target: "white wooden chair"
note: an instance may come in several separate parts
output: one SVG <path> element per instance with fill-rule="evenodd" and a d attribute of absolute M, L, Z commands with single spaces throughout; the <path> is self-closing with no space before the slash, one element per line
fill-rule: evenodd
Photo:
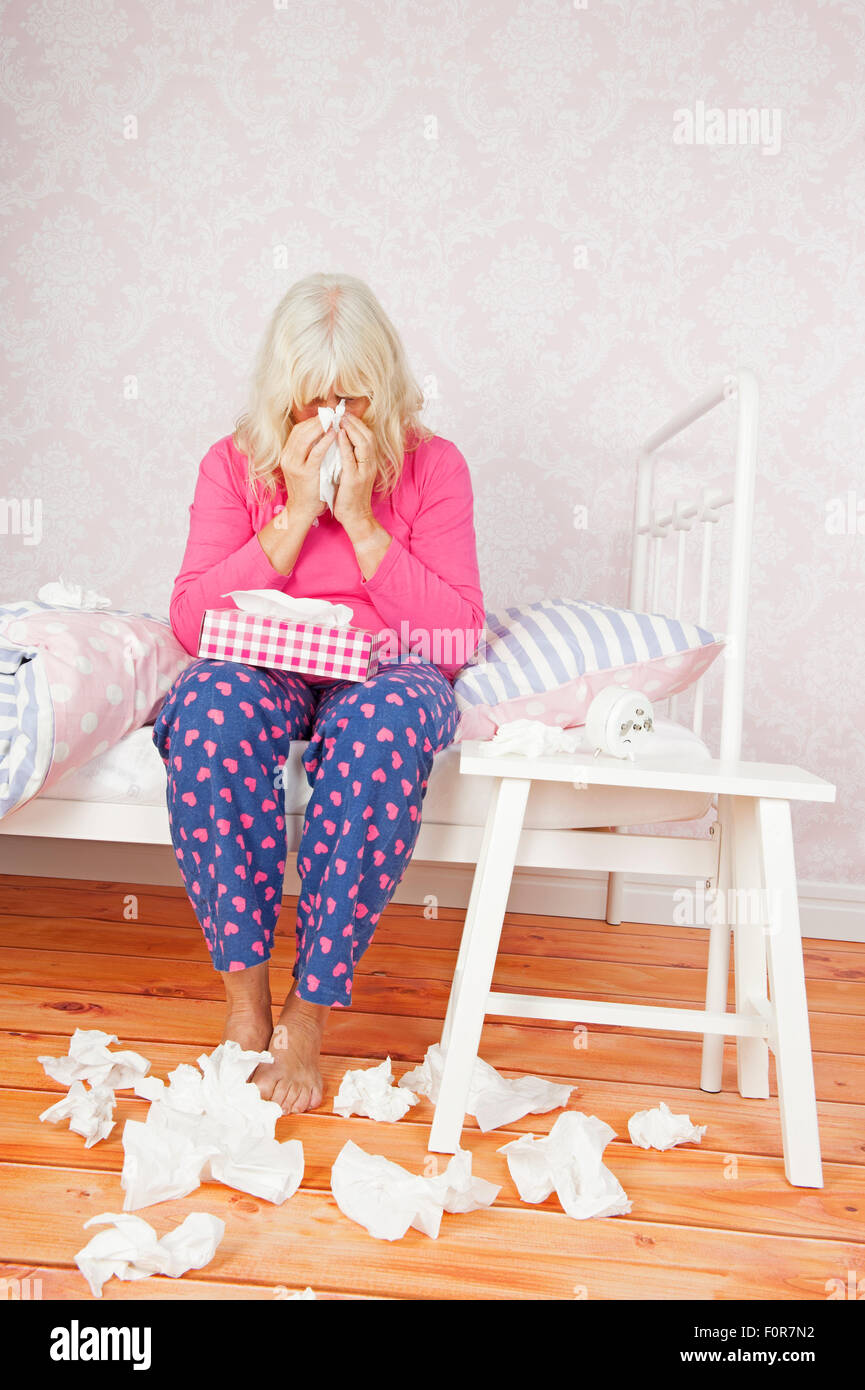
<path fill-rule="evenodd" d="M 741 745 L 749 571 L 756 462 L 758 391 L 754 376 L 744 371 L 728 376 L 648 439 L 638 457 L 630 606 L 638 611 L 663 611 L 707 626 L 713 529 L 725 507 L 733 507 L 719 758 L 692 764 L 657 758 L 630 763 L 606 756 L 560 755 L 549 757 L 491 756 L 476 743 L 463 744 L 461 771 L 497 779 L 482 842 L 442 1036 L 445 1065 L 430 1140 L 430 1151 L 452 1153 L 458 1148 L 471 1075 L 487 1013 L 703 1033 L 702 1089 L 721 1090 L 724 1035 L 736 1037 L 738 1085 L 742 1097 L 769 1096 L 768 1049 L 775 1052 L 786 1172 L 791 1184 L 820 1187 L 822 1174 L 802 956 L 789 802 L 793 800 L 834 800 L 834 787 L 794 767 L 741 762 Z M 724 909 L 710 925 L 705 1011 L 494 992 L 490 988 L 513 871 L 522 858 L 523 817 L 531 783 L 537 779 L 622 787 L 709 792 L 716 798 L 718 818 L 709 841 L 680 837 L 618 833 L 618 829 L 572 832 L 573 867 L 609 870 L 607 921 L 619 923 L 622 915 L 622 871 L 677 874 L 692 882 L 699 851 L 708 887 L 718 890 Z M 678 498 L 669 510 L 660 513 L 653 500 L 653 456 L 660 447 L 732 394 L 738 399 L 737 447 L 732 489 L 707 491 L 700 499 Z M 703 546 L 699 600 L 695 611 L 685 603 L 685 537 L 693 525 L 702 524 Z M 662 545 L 676 536 L 675 599 L 666 609 L 661 604 Z M 727 1013 L 731 925 L 734 935 L 736 1010 Z M 743 901 L 752 905 L 746 919 L 731 924 L 729 904 Z M 692 727 L 699 734 L 703 715 L 702 689 L 696 691 Z"/>

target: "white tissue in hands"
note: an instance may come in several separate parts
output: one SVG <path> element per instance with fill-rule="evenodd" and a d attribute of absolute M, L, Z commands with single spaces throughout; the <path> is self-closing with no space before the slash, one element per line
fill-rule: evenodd
<path fill-rule="evenodd" d="M 68 1055 L 64 1057 L 39 1056 L 38 1060 L 48 1076 L 62 1084 L 71 1085 L 74 1081 L 85 1080 L 94 1085 L 106 1085 L 116 1090 L 133 1089 L 137 1080 L 148 1072 L 151 1063 L 133 1051 L 110 1052 L 108 1045 L 118 1041 L 117 1037 L 98 1030 L 76 1029 L 70 1041 Z"/>
<path fill-rule="evenodd" d="M 276 590 L 229 591 L 221 596 L 232 600 L 239 610 L 266 617 L 272 617 L 285 622 L 313 624 L 331 627 L 348 627 L 353 617 L 353 609 L 345 604 L 336 604 L 324 599 L 292 596 Z"/>
<path fill-rule="evenodd" d="M 190 1269 L 200 1269 L 210 1262 L 224 1234 L 225 1224 L 220 1218 L 204 1213 L 191 1213 L 180 1225 L 160 1239 L 152 1226 L 141 1218 L 123 1214 L 105 1213 L 93 1217 L 84 1224 L 85 1229 L 94 1225 L 110 1225 L 112 1229 L 101 1231 L 74 1257 L 95 1298 L 101 1297 L 103 1284 L 113 1276 L 123 1280 L 138 1280 L 157 1274 L 178 1277 Z"/>
<path fill-rule="evenodd" d="M 121 1178 L 126 1212 L 171 1198 L 185 1196 L 208 1178 L 279 1204 L 295 1193 L 305 1171 L 301 1141 L 275 1141 L 275 1126 L 282 1113 L 278 1103 L 264 1100 L 257 1086 L 248 1079 L 259 1064 L 273 1061 L 271 1053 L 246 1051 L 234 1042 L 226 1042 L 198 1059 L 199 1069 L 184 1063 L 169 1074 L 168 1085 L 153 1077 L 140 1082 L 135 1092 L 152 1101 L 145 1122 L 128 1120 L 123 1132 L 124 1162 Z"/>
<path fill-rule="evenodd" d="M 674 1115 L 662 1100 L 657 1108 L 636 1112 L 628 1121 L 629 1134 L 633 1144 L 645 1149 L 654 1148 L 663 1151 L 682 1143 L 700 1143 L 708 1126 L 692 1125 L 689 1115 Z"/>
<path fill-rule="evenodd" d="M 94 1085 L 88 1089 L 82 1080 L 73 1082 L 65 1096 L 40 1114 L 40 1120 L 55 1123 L 68 1118 L 70 1131 L 84 1137 L 87 1149 L 106 1137 L 114 1127 L 113 1113 L 116 1103 L 113 1089 L 106 1085 Z"/>
<path fill-rule="evenodd" d="M 345 1074 L 333 1103 L 334 1112 L 346 1118 L 355 1114 L 379 1121 L 395 1122 L 402 1118 L 413 1105 L 417 1104 L 419 1097 L 406 1087 L 394 1086 L 390 1056 L 379 1065 L 368 1069 L 349 1070 Z"/>
<path fill-rule="evenodd" d="M 328 450 L 320 467 L 320 500 L 326 502 L 329 508 L 333 511 L 335 496 L 335 487 L 341 472 L 341 455 L 337 438 Z M 341 400 L 335 409 L 324 407 L 318 409 L 319 420 L 325 433 L 332 425 L 338 433 L 340 427 L 340 422 L 345 410 L 345 400 Z"/>
<path fill-rule="evenodd" d="M 532 1075 L 506 1078 L 478 1057 L 475 1062 L 467 1103 L 467 1113 L 475 1117 L 479 1127 L 484 1132 L 504 1126 L 530 1113 L 543 1113 L 566 1105 L 575 1087 L 554 1083 Z M 400 1087 L 409 1087 L 420 1095 L 427 1096 L 434 1105 L 438 1100 L 444 1063 L 441 1044 L 434 1044 L 429 1048 L 421 1065 L 403 1076 L 398 1083 Z"/>
<path fill-rule="evenodd" d="M 345 1215 L 365 1228 L 375 1239 L 400 1240 L 411 1226 L 432 1238 L 437 1238 L 443 1212 L 465 1212 L 491 1205 L 500 1189 L 495 1185 L 471 1176 L 471 1153 L 462 1150 L 451 1159 L 443 1173 L 434 1178 L 416 1176 L 382 1156 L 369 1154 L 348 1140 L 333 1163 L 330 1188 L 338 1205 Z"/>
<path fill-rule="evenodd" d="M 616 1177 L 603 1163 L 603 1151 L 616 1132 L 596 1117 L 572 1111 L 560 1115 L 548 1136 L 537 1138 L 532 1134 L 525 1135 L 498 1150 L 506 1154 L 509 1169 L 522 1200 L 532 1204 L 542 1202 L 555 1190 L 566 1214 L 577 1219 L 625 1214 L 631 1210 L 631 1203 Z"/>

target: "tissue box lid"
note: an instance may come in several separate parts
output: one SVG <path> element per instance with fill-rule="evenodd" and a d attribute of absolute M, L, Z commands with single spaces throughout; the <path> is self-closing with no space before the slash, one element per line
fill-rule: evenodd
<path fill-rule="evenodd" d="M 349 627 L 338 628 L 304 623 L 295 623 L 232 609 L 204 611 L 197 656 L 242 662 L 252 665 L 277 668 L 334 679 L 365 680 L 378 669 L 379 634 Z"/>

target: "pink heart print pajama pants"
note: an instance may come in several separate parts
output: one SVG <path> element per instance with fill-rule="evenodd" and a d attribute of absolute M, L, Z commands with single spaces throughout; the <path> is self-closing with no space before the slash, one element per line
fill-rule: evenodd
<path fill-rule="evenodd" d="M 418 661 L 387 665 L 363 683 L 342 680 L 312 687 L 296 674 L 219 660 L 196 659 L 170 688 L 155 725 L 153 739 L 167 769 L 167 799 L 172 838 L 180 871 L 217 971 L 236 971 L 269 959 L 281 903 L 286 854 L 285 795 L 282 772 L 292 739 L 310 740 L 302 762 L 312 793 L 306 809 L 297 862 L 301 886 L 297 909 L 296 991 L 302 999 L 325 1005 L 350 1007 L 354 967 L 371 942 L 378 921 L 410 861 L 421 823 L 421 810 L 434 755 L 453 741 L 459 716 L 452 683 L 437 667 Z"/>

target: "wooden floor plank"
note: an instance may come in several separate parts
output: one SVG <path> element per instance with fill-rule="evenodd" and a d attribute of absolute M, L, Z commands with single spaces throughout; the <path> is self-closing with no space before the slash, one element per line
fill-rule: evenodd
<path fill-rule="evenodd" d="M 677 1113 L 688 1113 L 694 1122 L 708 1125 L 701 1148 L 725 1154 L 750 1154 L 779 1158 L 782 1153 L 777 1103 L 775 1099 L 743 1101 L 730 1093 L 711 1094 L 692 1087 L 661 1086 L 645 1082 L 629 1084 L 618 1079 L 603 1080 L 547 1075 L 551 1079 L 577 1085 L 570 1107 L 601 1116 L 621 1137 L 627 1134 L 627 1119 L 639 1110 L 657 1106 L 662 1099 Z M 0 1034 L 0 1055 L 4 1060 L 4 1081 L 9 1088 L 38 1091 L 44 1109 L 66 1089 L 46 1076 L 36 1057 L 56 1054 L 60 1040 L 53 1034 Z M 819 1111 L 823 1155 L 827 1162 L 865 1164 L 865 1106 L 820 1100 Z M 162 1077 L 182 1062 L 193 1065 L 202 1051 L 202 1045 L 149 1043 L 146 1050 L 153 1074 Z M 345 1072 L 374 1064 L 369 1057 L 326 1054 L 321 1061 L 326 1093 L 319 1114 L 328 1113 Z M 546 1114 L 525 1116 L 508 1127 L 516 1132 L 548 1133 L 557 1116 L 557 1110 Z M 433 1107 L 422 1097 L 410 1118 L 428 1128 L 432 1121 Z M 405 1063 L 394 1062 L 394 1075 L 398 1078 L 409 1068 Z M 504 1065 L 505 1074 L 519 1073 L 515 1065 Z M 466 1120 L 468 1132 L 478 1127 L 471 1116 Z"/>
<path fill-rule="evenodd" d="M 207 962 L 207 952 L 198 924 L 164 926 L 134 921 L 103 921 L 96 918 L 0 914 L 0 945 L 61 952 L 96 952 L 109 957 L 143 955 L 177 961 Z M 501 956 L 579 962 L 587 961 L 696 970 L 705 976 L 708 946 L 706 934 L 698 941 L 631 935 L 624 926 L 615 935 L 555 927 L 533 928 L 506 925 L 502 932 Z M 396 915 L 391 907 L 384 913 L 376 931 L 375 945 L 417 948 L 421 931 L 425 950 L 448 953 L 447 976 L 451 975 L 463 923 Z M 808 979 L 832 980 L 865 983 L 865 947 L 839 955 L 825 948 L 804 951 Z M 277 937 L 280 949 L 286 942 L 291 955 L 292 933 L 286 929 Z"/>
<path fill-rule="evenodd" d="M 660 1085 L 692 1085 L 700 1078 L 700 1042 L 688 1037 L 643 1036 L 635 1048 L 631 1032 L 588 1029 L 584 1047 L 575 1047 L 573 1035 L 559 1028 L 487 1021 L 479 1053 L 494 1067 L 515 1070 L 514 1059 L 519 1057 L 522 1069 L 546 1076 L 587 1077 L 635 1082 L 648 1073 Z M 130 995 L 6 986 L 0 995 L 0 1030 L 54 1032 L 70 1037 L 76 1027 L 101 1028 L 120 1037 L 129 1046 L 160 1040 L 214 1047 L 222 1034 L 223 1008 L 210 1000 L 139 997 Z M 333 1011 L 323 1043 L 325 1053 L 380 1058 L 390 1055 L 396 1062 L 418 1062 L 441 1035 L 441 1019 L 373 1014 L 354 1008 Z M 815 1082 L 819 1099 L 857 1099 L 862 1094 L 863 1068 L 860 1057 L 818 1052 L 814 1056 Z M 731 1043 L 725 1049 L 725 1089 L 734 1089 L 735 1054 Z"/>
<path fill-rule="evenodd" d="M 209 964 L 126 958 L 119 968 L 115 958 L 67 953 L 46 959 L 44 953 L 8 947 L 0 955 L 0 979 L 6 988 L 39 988 L 62 985 L 73 991 L 122 992 L 134 999 L 153 998 L 219 1002 L 223 997 L 222 983 Z M 360 964 L 352 997 L 352 1009 L 373 1014 L 443 1019 L 449 994 L 448 980 L 404 978 L 382 967 L 382 955 L 370 950 Z M 812 1001 L 810 1014 L 812 1047 L 816 1051 L 865 1055 L 865 1015 L 820 1012 Z M 563 984 L 555 990 L 548 975 L 546 986 L 531 984 L 500 960 L 494 975 L 494 988 L 539 995 L 575 994 Z M 581 978 L 581 991 L 586 997 L 633 1005 L 648 1002 L 645 995 L 593 988 Z M 273 963 L 270 975 L 274 997 L 283 998 L 291 988 L 292 976 L 288 967 Z M 699 998 L 684 997 L 655 995 L 650 1002 L 667 1007 L 698 1009 L 703 1004 Z M 645 1037 L 644 1029 L 603 1023 L 593 1025 L 592 1034 L 607 1032 Z M 526 1019 L 526 1029 L 552 1025 L 565 1036 L 573 1035 L 573 1026 L 563 1021 Z M 652 1029 L 655 1038 L 673 1040 L 678 1035 L 672 1030 Z M 601 970 L 595 984 L 608 985 Z M 834 987 L 824 982 L 826 991 Z"/>
<path fill-rule="evenodd" d="M 377 1241 L 341 1213 L 330 1195 L 300 1191 L 280 1208 L 212 1183 L 194 1196 L 148 1209 L 150 1221 L 160 1233 L 174 1227 L 191 1209 L 207 1211 L 226 1220 L 226 1235 L 207 1271 L 210 1280 L 251 1281 L 259 1285 L 302 1287 L 378 1296 L 450 1299 L 510 1298 L 516 1285 L 524 1299 L 573 1299 L 580 1290 L 590 1298 L 785 1299 L 824 1298 L 829 1279 L 846 1280 L 848 1270 L 861 1267 L 865 1248 L 856 1242 L 723 1231 L 642 1222 L 627 1216 L 579 1223 L 554 1210 L 520 1207 L 444 1216 L 440 1235 L 435 1241 L 412 1229 L 398 1242 Z M 6 1262 L 26 1265 L 67 1264 L 86 1238 L 82 1225 L 92 1215 L 117 1209 L 118 1184 L 115 1174 L 11 1164 L 0 1165 L 0 1225 L 7 1234 Z"/>
<path fill-rule="evenodd" d="M 111 881 L 81 881 L 26 876 L 5 875 L 0 878 L 0 914 L 19 913 L 32 919 L 43 915 L 68 919 L 78 917 L 110 921 L 122 921 L 125 902 L 131 894 L 137 899 L 138 918 L 141 923 L 185 926 L 200 933 L 195 915 L 182 887 L 139 884 Z M 622 934 L 646 938 L 652 942 L 693 943 L 705 952 L 708 934 L 705 928 L 664 924 L 624 922 L 617 926 L 592 918 L 564 918 L 525 913 L 507 912 L 504 924 L 526 929 L 529 934 L 561 930 L 565 935 L 586 934 L 616 938 Z M 400 923 L 415 932 L 420 922 L 426 927 L 433 924 L 413 905 L 390 903 L 382 920 Z M 862 943 L 816 938 L 804 938 L 805 951 L 863 954 Z M 464 909 L 439 906 L 437 923 L 439 927 L 450 925 L 458 932 L 465 917 Z M 293 916 L 297 896 L 286 893 L 282 906 Z"/>
<path fill-rule="evenodd" d="M 290 1294 L 303 1291 L 302 1287 L 283 1287 L 275 1292 L 274 1287 L 250 1282 L 238 1283 L 210 1281 L 203 1277 L 207 1272 L 192 1272 L 180 1278 L 154 1277 L 132 1282 L 112 1278 L 102 1288 L 102 1301 L 175 1300 L 205 1300 L 282 1301 Z M 14 1264 L 0 1261 L 0 1291 L 8 1280 L 20 1286 L 16 1296 L 59 1301 L 92 1301 L 90 1290 L 77 1266 L 59 1266 Z M 315 1294 L 317 1298 L 327 1301 L 361 1300 L 365 1295 L 323 1292 Z"/>

